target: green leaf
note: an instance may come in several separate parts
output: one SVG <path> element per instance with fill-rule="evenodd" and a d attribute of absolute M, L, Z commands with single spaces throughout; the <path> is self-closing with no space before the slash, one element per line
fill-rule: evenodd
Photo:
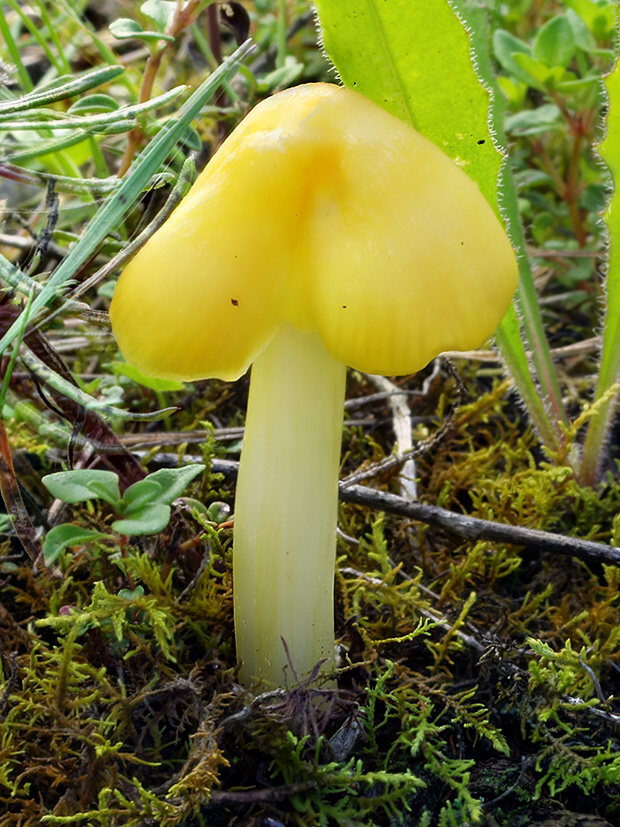
<path fill-rule="evenodd" d="M 606 289 L 606 311 L 603 329 L 602 351 L 595 399 L 600 399 L 618 379 L 620 372 L 620 187 L 618 183 L 620 179 L 620 71 L 617 64 L 605 80 L 609 101 L 606 136 L 599 148 L 600 155 L 607 164 L 616 184 L 612 197 L 603 216 L 609 232 L 609 256 Z M 589 424 L 583 451 L 581 471 L 582 480 L 587 484 L 595 484 L 604 449 L 615 411 L 613 401 L 609 400 Z"/>
<path fill-rule="evenodd" d="M 140 11 L 154 21 L 158 30 L 165 33 L 172 25 L 178 5 L 174 0 L 146 0 L 140 7 Z"/>
<path fill-rule="evenodd" d="M 561 125 L 561 113 L 559 107 L 554 104 L 545 104 L 532 110 L 524 110 L 506 118 L 505 125 L 506 132 L 511 133 L 517 133 L 521 135 L 538 134 L 556 128 Z"/>
<path fill-rule="evenodd" d="M 596 40 L 582 18 L 570 7 L 566 12 L 566 18 L 571 26 L 576 46 L 586 53 L 595 51 L 597 46 Z"/>
<path fill-rule="evenodd" d="M 119 514 L 126 516 L 133 515 L 141 510 L 147 505 L 157 504 L 161 489 L 159 485 L 155 482 L 146 478 L 135 483 L 128 488 L 120 501 L 118 510 Z"/>
<path fill-rule="evenodd" d="M 198 132 L 194 127 L 190 126 L 180 140 L 184 147 L 193 152 L 200 152 L 203 148 L 202 140 Z"/>
<path fill-rule="evenodd" d="M 529 78 L 529 85 L 535 88 L 542 90 L 553 87 L 553 85 L 564 77 L 565 73 L 564 69 L 560 67 L 551 67 L 541 61 L 536 60 L 527 54 L 515 54 L 514 59 Z"/>
<path fill-rule="evenodd" d="M 46 535 L 42 546 L 45 564 L 49 566 L 52 565 L 66 548 L 71 547 L 89 542 L 93 540 L 104 538 L 110 538 L 110 535 L 94 530 L 89 529 L 73 524 L 63 524 L 53 527 Z"/>
<path fill-rule="evenodd" d="M 515 58 L 516 55 L 523 54 L 531 57 L 531 49 L 527 44 L 510 33 L 502 29 L 498 29 L 494 32 L 492 41 L 494 53 L 496 58 L 502 67 L 507 73 L 523 83 L 530 85 L 531 79 L 528 73 L 524 71 Z"/>
<path fill-rule="evenodd" d="M 118 110 L 119 104 L 115 99 L 108 95 L 99 93 L 86 96 L 77 101 L 69 108 L 68 112 L 72 114 L 99 113 L 105 113 Z"/>
<path fill-rule="evenodd" d="M 387 111 L 412 125 L 460 165 L 476 182 L 489 202 L 497 207 L 497 182 L 501 158 L 490 132 L 488 122 L 489 95 L 477 79 L 470 57 L 470 42 L 463 25 L 446 0 L 398 3 L 375 0 L 317 0 L 316 5 L 322 30 L 323 44 L 346 86 L 361 92 Z"/>
<path fill-rule="evenodd" d="M 163 530 L 169 522 L 171 513 L 171 508 L 166 505 L 152 505 L 146 507 L 132 515 L 132 518 L 117 520 L 112 523 L 112 527 L 119 533 L 127 535 L 135 535 L 154 534 Z"/>
<path fill-rule="evenodd" d="M 173 42 L 174 37 L 158 32 L 145 31 L 138 22 L 128 18 L 118 18 L 110 23 L 109 28 L 110 32 L 118 39 L 128 39 L 133 38 L 145 41 L 162 40 Z"/>
<path fill-rule="evenodd" d="M 120 589 L 117 596 L 124 600 L 131 601 L 135 601 L 145 596 L 144 586 L 138 585 L 135 589 L 131 590 L 126 588 Z"/>
<path fill-rule="evenodd" d="M 30 147 L 13 152 L 4 159 L 14 163 L 38 158 L 58 152 L 88 139 L 89 135 L 88 131 L 76 130 L 75 133 L 61 138 L 55 138 L 38 141 Z M 118 127 L 120 132 L 125 131 L 131 128 L 133 122 L 129 121 Z M 106 133 L 113 133 L 115 129 L 104 128 Z"/>
<path fill-rule="evenodd" d="M 160 419 L 175 410 L 175 408 L 162 409 L 154 414 L 136 414 L 120 409 L 94 398 L 52 370 L 30 351 L 25 351 L 19 356 L 32 372 L 41 380 L 88 410 L 95 410 L 108 416 L 115 416 L 126 419 Z M 2 263 L 0 259 L 0 274 L 2 274 Z"/>
<path fill-rule="evenodd" d="M 165 468 L 148 475 L 145 481 L 156 482 L 160 488 L 160 493 L 155 502 L 169 504 L 179 497 L 190 482 L 199 474 L 204 470 L 206 466 L 202 464 L 193 464 L 174 469 Z"/>
<path fill-rule="evenodd" d="M 85 501 L 96 498 L 102 498 L 114 506 L 120 499 L 120 493 L 117 473 L 109 471 L 92 469 L 76 469 L 68 471 L 54 473 L 43 477 L 42 482 L 54 497 L 66 503 L 73 503 Z"/>
<path fill-rule="evenodd" d="M 174 380 L 165 380 L 147 376 L 130 364 L 123 362 L 116 361 L 109 364 L 115 374 L 120 376 L 124 376 L 141 385 L 157 392 L 174 391 L 180 391 L 186 386 L 182 383 Z"/>
<path fill-rule="evenodd" d="M 591 0 L 564 0 L 564 5 L 572 9 L 579 15 L 596 38 L 600 40 L 605 40 L 609 38 L 615 30 L 616 24 L 616 4 L 605 0 L 594 2 Z"/>
<path fill-rule="evenodd" d="M 99 539 L 113 539 L 111 535 L 72 524 L 64 524 L 53 527 L 47 534 L 43 544 L 43 552 L 45 564 L 49 566 L 55 562 L 63 550 Z"/>
<path fill-rule="evenodd" d="M 277 68 L 260 79 L 259 88 L 263 93 L 269 92 L 281 87 L 287 87 L 295 83 L 302 74 L 304 70 L 304 64 L 298 62 L 290 56 L 288 56 L 284 65 Z"/>
<path fill-rule="evenodd" d="M 558 15 L 551 19 L 540 29 L 535 38 L 532 47 L 532 55 L 535 60 L 540 61 L 551 67 L 559 66 L 566 69 L 574 57 L 576 45 L 572 27 L 566 16 Z"/>

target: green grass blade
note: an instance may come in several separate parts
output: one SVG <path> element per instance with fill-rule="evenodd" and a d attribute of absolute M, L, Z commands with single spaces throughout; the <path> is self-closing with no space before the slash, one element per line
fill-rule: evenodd
<path fill-rule="evenodd" d="M 61 51 L 57 56 L 50 47 L 48 40 L 49 34 L 45 27 L 42 29 L 36 25 L 19 3 L 14 0 L 5 0 L 19 16 L 24 26 L 30 33 L 33 38 L 46 55 L 50 63 L 60 75 L 66 66 L 66 61 L 63 61 L 63 56 Z"/>
<path fill-rule="evenodd" d="M 26 295 L 33 291 L 35 295 L 43 289 L 42 286 L 9 262 L 9 261 L 4 255 L 0 254 L 0 279 L 10 286 L 14 289 Z"/>
<path fill-rule="evenodd" d="M 38 141 L 25 148 L 4 156 L 5 160 L 10 163 L 22 162 L 48 155 L 52 155 L 88 139 L 91 133 L 83 130 L 75 130 L 73 133 L 60 138 L 51 138 Z M 128 131 L 134 125 L 134 121 L 128 121 L 94 131 L 97 134 L 111 134 Z"/>
<path fill-rule="evenodd" d="M 505 162 L 500 169 L 499 182 L 499 193 L 501 208 L 513 246 L 517 252 L 519 264 L 519 285 L 516 298 L 516 314 L 513 308 L 503 319 L 496 334 L 496 339 L 512 378 L 543 444 L 554 453 L 559 452 L 564 439 L 561 424 L 569 424 L 541 317 L 536 290 L 534 284 L 518 207 L 517 193 L 509 164 Z M 488 46 L 489 37 L 485 10 L 469 4 L 465 6 L 458 2 L 458 9 L 469 30 L 476 61 L 476 74 L 491 93 L 489 113 L 491 128 L 496 139 L 503 148 L 507 145 L 503 125 L 505 110 L 504 98 L 497 86 Z M 531 358 L 538 382 L 538 388 L 534 382 L 518 319 L 520 319 L 532 354 Z"/>
<path fill-rule="evenodd" d="M 231 76 L 245 56 L 253 49 L 252 41 L 246 41 L 202 84 L 180 108 L 175 118 L 168 122 L 134 163 L 119 189 L 107 198 L 89 225 L 84 235 L 69 253 L 34 300 L 32 306 L 33 317 L 66 288 L 79 268 L 93 255 L 108 233 L 114 231 L 132 207 L 150 178 L 158 169 L 178 141 L 184 134 L 187 127 L 198 114 L 223 80 Z M 14 340 L 19 330 L 18 319 L 0 340 L 0 354 Z"/>
<path fill-rule="evenodd" d="M 45 0 L 37 0 L 37 3 L 46 34 L 48 35 L 54 44 L 60 65 L 60 74 L 71 74 L 71 65 L 65 54 L 65 51 L 59 39 L 57 30 L 58 26 L 51 19 L 48 13 L 47 6 Z"/>
<path fill-rule="evenodd" d="M 17 73 L 21 87 L 28 92 L 34 88 L 29 74 L 21 58 L 21 51 L 18 43 L 16 43 L 11 30 L 4 13 L 0 11 L 0 34 L 6 45 L 7 50 L 11 63 L 16 67 Z"/>
<path fill-rule="evenodd" d="M 595 400 L 599 400 L 618 379 L 620 372 L 620 163 L 620 71 L 617 64 L 605 80 L 609 103 L 606 137 L 599 147 L 600 154 L 609 167 L 615 184 L 613 196 L 603 216 L 609 231 L 609 256 L 606 286 L 606 311 L 603 330 L 601 355 L 598 380 L 595 393 Z M 596 482 L 607 438 L 617 406 L 617 397 L 602 404 L 599 411 L 589 424 L 584 445 L 580 470 L 580 478 L 583 483 L 592 485 Z"/>

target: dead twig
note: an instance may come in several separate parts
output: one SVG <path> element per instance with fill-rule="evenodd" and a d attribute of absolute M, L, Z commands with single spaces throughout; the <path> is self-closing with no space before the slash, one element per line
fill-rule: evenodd
<path fill-rule="evenodd" d="M 559 554 L 574 556 L 585 561 L 620 565 L 620 549 L 591 541 L 579 539 L 544 531 L 497 523 L 456 513 L 436 506 L 409 501 L 390 493 L 362 486 L 340 483 L 339 495 L 341 500 L 366 506 L 423 522 L 436 526 L 455 536 L 471 541 L 488 540 L 526 547 Z"/>
<path fill-rule="evenodd" d="M 488 540 L 526 547 L 557 554 L 568 555 L 590 562 L 620 565 L 620 548 L 545 531 L 508 525 L 456 513 L 440 507 L 411 501 L 384 491 L 342 482 L 338 485 L 340 501 L 353 503 L 381 510 L 441 528 L 451 535 L 473 541 Z M 237 478 L 238 462 L 227 460 L 212 460 L 212 469 L 217 473 L 221 473 L 228 479 Z"/>

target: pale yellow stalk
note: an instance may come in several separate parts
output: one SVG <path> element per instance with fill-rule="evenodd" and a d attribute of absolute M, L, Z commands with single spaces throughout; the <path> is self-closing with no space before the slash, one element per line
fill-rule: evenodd
<path fill-rule="evenodd" d="M 346 366 L 329 355 L 316 332 L 302 332 L 284 324 L 268 347 L 255 360 L 252 373 L 245 434 L 236 494 L 233 557 L 235 630 L 242 682 L 249 686 L 257 680 L 278 686 L 294 683 L 283 639 L 299 677 L 308 674 L 320 660 L 326 660 L 325 669 L 333 665 L 334 647 L 333 600 L 339 472 Z"/>

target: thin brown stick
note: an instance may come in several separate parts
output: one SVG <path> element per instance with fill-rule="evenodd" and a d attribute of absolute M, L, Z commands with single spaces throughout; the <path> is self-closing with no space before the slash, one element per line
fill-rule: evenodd
<path fill-rule="evenodd" d="M 358 485 L 347 485 L 341 482 L 339 486 L 339 497 L 341 501 L 362 505 L 398 515 L 441 528 L 451 535 L 470 541 L 489 540 L 559 554 L 573 556 L 588 562 L 620 565 L 620 548 L 550 532 L 508 525 L 456 513 L 440 507 L 411 501 L 384 491 Z M 230 479 L 236 479 L 239 463 L 231 460 L 212 460 L 212 469 Z"/>
<path fill-rule="evenodd" d="M 262 804 L 273 803 L 289 799 L 294 796 L 303 794 L 316 788 L 316 782 L 299 782 L 288 785 L 253 790 L 227 791 L 211 790 L 209 801 L 211 805 L 222 806 L 247 806 L 251 804 Z"/>
<path fill-rule="evenodd" d="M 436 526 L 455 536 L 471 541 L 488 540 L 537 549 L 541 551 L 574 556 L 584 561 L 620 565 L 620 548 L 608 546 L 594 542 L 538 530 L 503 524 L 459 514 L 436 506 L 409 501 L 387 492 L 356 485 L 346 486 L 341 483 L 339 493 L 341 500 L 374 508 Z"/>

